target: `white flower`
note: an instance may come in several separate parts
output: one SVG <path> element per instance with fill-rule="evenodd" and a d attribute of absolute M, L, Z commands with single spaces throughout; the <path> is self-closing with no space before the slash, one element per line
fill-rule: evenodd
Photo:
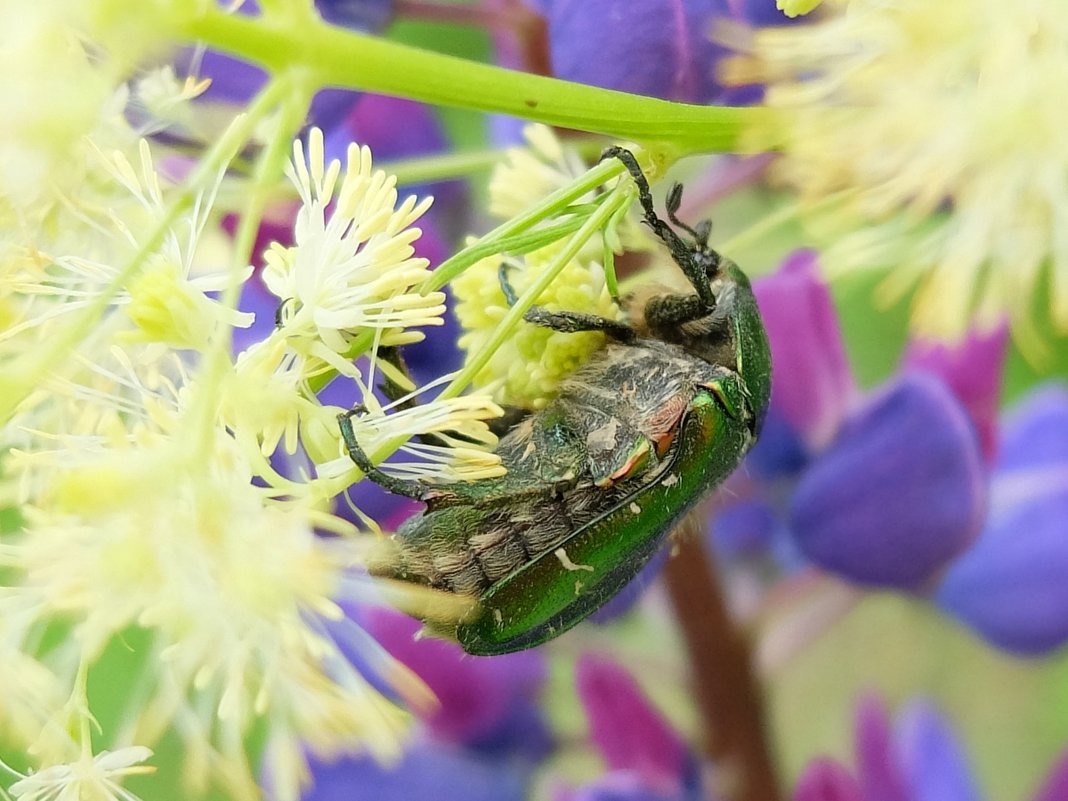
<path fill-rule="evenodd" d="M 492 452 L 498 440 L 484 421 L 503 415 L 503 411 L 488 394 L 473 394 L 452 398 L 439 398 L 409 406 L 408 402 L 418 394 L 453 378 L 452 374 L 443 376 L 430 384 L 383 407 L 369 392 L 366 396 L 371 411 L 352 418 L 355 439 L 366 454 L 374 454 L 379 447 L 403 440 L 398 451 L 417 457 L 415 462 L 391 461 L 381 466 L 386 471 L 408 479 L 420 479 L 433 482 L 472 481 L 502 476 L 505 472 L 498 456 Z M 351 471 L 353 463 L 346 453 L 337 460 L 319 466 L 320 475 L 329 476 Z M 435 434 L 437 443 L 416 441 L 423 434 Z"/>
<path fill-rule="evenodd" d="M 307 158 L 299 139 L 294 146 L 294 158 L 286 172 L 297 188 L 302 201 L 295 228 L 296 245 L 287 249 L 275 244 L 267 251 L 263 279 L 270 290 L 281 300 L 280 322 L 283 331 L 290 340 L 311 339 L 324 343 L 332 352 L 345 355 L 352 337 L 364 329 L 376 329 L 383 345 L 411 341 L 410 335 L 399 341 L 391 336 L 397 329 L 443 324 L 444 294 L 439 292 L 420 294 L 417 288 L 430 274 L 427 260 L 414 256 L 413 242 L 421 235 L 420 229 L 410 227 L 430 206 L 431 198 L 418 202 L 411 195 L 397 207 L 396 177 L 373 170 L 370 149 L 350 144 L 336 203 L 327 213 L 342 169 L 337 159 L 325 165 L 321 130 L 310 131 Z"/>
<path fill-rule="evenodd" d="M 131 746 L 113 751 L 103 751 L 95 755 L 87 754 L 75 762 L 48 766 L 22 777 L 8 788 L 15 801 L 139 801 L 137 796 L 121 787 L 123 777 L 154 772 L 154 768 L 140 764 L 152 756 L 152 750 L 142 746 Z"/>
<path fill-rule="evenodd" d="M 556 190 L 568 185 L 584 175 L 588 168 L 575 150 L 565 146 L 548 126 L 541 124 L 528 124 L 522 131 L 529 146 L 509 148 L 504 158 L 494 170 L 489 183 L 490 208 L 494 215 L 502 219 L 508 219 L 525 212 L 538 201 Z"/>
<path fill-rule="evenodd" d="M 587 360 L 592 353 L 604 345 L 605 336 L 598 332 L 560 333 L 547 328 L 521 323 L 474 378 L 475 386 L 491 387 L 500 403 L 534 409 L 543 407 L 555 393 L 559 382 Z M 455 313 L 464 331 L 458 341 L 472 360 L 491 340 L 509 308 L 498 279 L 502 263 L 507 265 L 507 280 L 520 295 L 552 266 L 567 240 L 557 240 L 520 257 L 496 255 L 478 261 L 450 283 L 456 299 Z M 546 125 L 530 124 L 523 132 L 530 146 L 511 148 L 490 177 L 491 211 L 502 219 L 526 212 L 549 194 L 577 181 L 589 170 L 577 153 L 562 143 Z M 605 233 L 582 242 L 578 251 L 536 302 L 551 311 L 579 311 L 616 320 L 621 312 L 608 291 L 603 263 L 606 240 L 614 249 L 640 250 L 650 248 L 650 239 L 633 216 L 622 214 L 610 220 Z M 580 202 L 592 202 L 596 194 L 590 191 Z"/>
<path fill-rule="evenodd" d="M 52 269 L 44 270 L 35 265 L 5 277 L 4 288 L 21 296 L 23 319 L 0 333 L 0 342 L 32 329 L 41 329 L 48 321 L 94 304 L 102 293 L 113 290 L 127 263 L 144 244 L 145 235 L 165 224 L 169 214 L 165 191 L 160 182 L 147 141 L 139 141 L 139 165 L 135 168 L 120 150 L 108 155 L 97 152 L 103 175 L 126 192 L 114 207 L 95 209 L 96 221 L 85 212 L 85 220 L 96 228 L 103 253 L 98 258 L 77 254 L 51 253 Z M 229 309 L 207 295 L 244 281 L 252 270 L 197 272 L 198 248 L 212 209 L 214 190 L 197 198 L 191 210 L 166 226 L 161 246 L 148 256 L 135 276 L 115 293 L 114 305 L 123 308 L 131 326 L 124 336 L 131 341 L 161 342 L 179 348 L 203 349 L 220 326 L 246 326 L 252 317 Z M 43 252 L 53 243 L 38 243 Z M 89 250 L 91 240 L 79 244 Z"/>
<path fill-rule="evenodd" d="M 39 627 L 63 620 L 73 632 L 52 654 L 58 664 L 92 663 L 112 640 L 134 627 L 146 632 L 148 672 L 140 678 L 140 703 L 128 711 L 134 720 L 129 735 L 140 742 L 152 742 L 174 727 L 184 736 L 190 754 L 216 752 L 221 760 L 206 760 L 204 768 L 233 773 L 249 782 L 243 735 L 255 724 L 278 747 L 298 756 L 305 745 L 324 755 L 366 749 L 383 759 L 397 756 L 407 715 L 372 682 L 386 682 L 408 704 L 426 704 L 426 690 L 366 636 L 361 641 L 362 674 L 342 653 L 333 629 L 356 626 L 345 618 L 339 603 L 374 599 L 374 587 L 360 574 L 367 546 L 352 537 L 353 527 L 302 500 L 272 501 L 272 490 L 254 486 L 241 453 L 221 430 L 213 450 L 192 462 L 187 458 L 181 429 L 152 447 L 123 448 L 71 457 L 72 465 L 55 464 L 53 482 L 32 506 L 24 506 L 24 534 L 0 552 L 0 562 L 15 580 L 6 603 L 32 608 Z M 316 528 L 334 532 L 335 538 L 317 537 Z"/>

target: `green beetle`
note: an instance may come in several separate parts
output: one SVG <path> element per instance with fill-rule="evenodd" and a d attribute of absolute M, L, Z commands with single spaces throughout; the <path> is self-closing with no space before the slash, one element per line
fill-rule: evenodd
<path fill-rule="evenodd" d="M 695 290 L 691 295 L 649 288 L 622 300 L 626 323 L 577 312 L 551 312 L 535 306 L 524 319 L 561 331 L 601 330 L 610 341 L 561 384 L 557 398 L 516 425 L 499 442 L 498 453 L 508 473 L 502 478 L 435 486 L 394 478 L 374 468 L 356 440 L 351 420 L 359 409 L 339 416 L 340 431 L 352 460 L 372 479 L 391 491 L 426 502 L 426 512 L 407 521 L 395 535 L 396 557 L 379 574 L 478 599 L 468 615 L 453 625 L 428 624 L 433 631 L 457 641 L 470 654 L 495 655 L 534 647 L 568 630 L 611 599 L 637 574 L 688 510 L 735 469 L 756 437 L 770 397 L 771 367 L 768 342 L 749 281 L 742 270 L 708 246 L 709 222 L 690 228 L 676 219 L 682 188 L 676 184 L 667 197 L 667 217 L 692 240 L 686 241 L 655 213 L 647 181 L 629 150 L 609 148 L 602 157 L 620 158 L 637 184 L 646 222 L 665 244 Z M 510 302 L 516 298 L 502 273 L 501 283 Z"/>

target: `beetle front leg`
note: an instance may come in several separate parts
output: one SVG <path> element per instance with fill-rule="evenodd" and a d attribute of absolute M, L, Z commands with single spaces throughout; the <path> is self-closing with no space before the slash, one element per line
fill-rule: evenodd
<path fill-rule="evenodd" d="M 568 311 L 552 312 L 540 306 L 534 306 L 526 311 L 523 319 L 529 323 L 565 333 L 574 333 L 588 331 L 600 331 L 618 341 L 625 343 L 633 341 L 637 336 L 635 330 L 628 325 L 599 315 L 576 311 Z M 502 262 L 498 272 L 499 282 L 507 304 L 512 307 L 517 301 L 518 297 L 508 278 L 508 265 Z"/>
<path fill-rule="evenodd" d="M 715 299 L 709 286 L 708 268 L 718 269 L 719 253 L 707 249 L 708 225 L 704 223 L 697 231 L 677 221 L 676 214 L 681 203 L 682 193 L 682 184 L 675 183 L 669 192 L 666 204 L 669 218 L 692 235 L 695 241 L 692 245 L 683 240 L 668 224 L 656 214 L 648 181 L 632 152 L 624 148 L 613 145 L 602 152 L 601 159 L 616 158 L 622 163 L 638 187 L 638 198 L 644 212 L 644 220 L 654 232 L 668 247 L 672 258 L 690 282 L 704 305 L 704 314 L 708 314 L 715 305 Z M 695 258 L 699 254 L 702 259 Z"/>

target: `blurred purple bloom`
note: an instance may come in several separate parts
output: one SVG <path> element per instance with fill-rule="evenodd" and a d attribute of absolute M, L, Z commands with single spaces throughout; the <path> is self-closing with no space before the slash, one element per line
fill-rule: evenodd
<path fill-rule="evenodd" d="M 465 801 L 523 801 L 527 796 L 527 778 L 525 770 L 506 762 L 488 761 L 474 754 L 450 746 L 424 741 L 415 743 L 395 766 L 384 765 L 369 756 L 344 759 L 333 762 L 313 762 L 312 769 L 314 783 L 302 797 L 302 801 L 353 801 L 357 799 L 373 799 L 377 801 L 414 801 L 418 799 L 461 799 Z"/>
<path fill-rule="evenodd" d="M 864 801 L 858 783 L 848 770 L 836 761 L 826 757 L 820 757 L 809 763 L 799 779 L 794 792 L 794 801 Z"/>
<path fill-rule="evenodd" d="M 769 336 L 774 368 L 772 399 L 764 430 L 743 468 L 730 482 L 713 527 L 728 556 L 750 556 L 764 542 L 775 559 L 791 567 L 799 552 L 811 562 L 856 583 L 914 590 L 925 585 L 973 540 L 981 524 L 985 496 L 984 475 L 975 432 L 960 403 L 939 379 L 925 375 L 903 375 L 867 398 L 859 397 L 847 362 L 834 308 L 826 286 L 819 277 L 815 253 L 803 251 L 791 255 L 776 274 L 755 282 L 754 287 Z M 786 533 L 791 547 L 779 545 Z"/>
<path fill-rule="evenodd" d="M 882 700 L 873 696 L 866 696 L 858 703 L 855 721 L 855 756 L 861 794 L 867 801 L 907 801 L 904 776 L 898 755 L 895 751 L 895 745 L 888 714 Z"/>
<path fill-rule="evenodd" d="M 858 704 L 855 725 L 856 775 L 832 759 L 822 757 L 812 761 L 803 772 L 795 789 L 794 801 L 978 801 L 981 797 L 963 749 L 948 721 L 930 702 L 921 699 L 910 702 L 899 714 L 894 727 L 882 700 L 874 696 L 865 696 Z M 1068 755 L 1067 751 L 1054 766 L 1033 801 L 1062 801 L 1068 797 Z"/>
<path fill-rule="evenodd" d="M 409 747 L 398 765 L 384 765 L 367 756 L 313 764 L 314 787 L 304 796 L 305 801 L 340 801 L 358 796 L 387 801 L 432 798 L 455 798 L 467 801 L 522 801 L 527 795 L 530 772 L 552 748 L 552 739 L 536 702 L 545 681 L 545 661 L 536 650 L 496 657 L 474 658 L 467 655 L 454 643 L 432 639 L 415 639 L 421 624 L 390 609 L 370 608 L 357 611 L 362 628 L 389 653 L 419 676 L 438 698 L 438 707 L 421 715 L 426 729 Z"/>
<path fill-rule="evenodd" d="M 652 787 L 642 775 L 633 771 L 620 770 L 607 773 L 593 782 L 578 789 L 559 791 L 554 797 L 554 801 L 692 801 L 697 801 L 697 797 L 682 788 L 669 789 Z"/>
<path fill-rule="evenodd" d="M 686 773 L 690 759 L 686 745 L 657 711 L 647 701 L 638 685 L 625 669 L 606 658 L 588 654 L 580 658 L 576 670 L 576 683 L 579 697 L 587 713 L 591 738 L 602 754 L 610 770 L 630 769 L 643 775 L 653 784 L 668 784 L 679 781 Z"/>
<path fill-rule="evenodd" d="M 819 277 L 816 252 L 809 250 L 800 250 L 787 257 L 774 276 L 757 282 L 754 287 L 772 348 L 775 373 L 772 405 L 793 431 L 798 433 L 811 450 L 825 447 L 840 426 L 844 415 L 857 403 L 857 390 L 848 364 L 836 314 L 829 292 Z"/>
<path fill-rule="evenodd" d="M 790 22 L 770 2 L 735 0 L 649 0 L 640 3 L 623 0 L 539 0 L 533 4 L 547 18 L 552 69 L 558 77 L 612 89 L 685 102 L 705 103 L 723 99 L 725 92 L 715 81 L 715 63 L 724 51 L 711 41 L 711 32 L 716 19 L 726 18 L 758 25 Z"/>
<path fill-rule="evenodd" d="M 871 400 L 861 411 L 848 420 L 832 443 L 801 477 L 791 502 L 790 527 L 801 551 L 818 565 L 862 584 L 917 589 L 935 572 L 970 544 L 983 520 L 984 477 L 978 446 L 962 408 L 942 383 L 929 376 L 904 376 Z"/>
<path fill-rule="evenodd" d="M 393 0 L 315 0 L 315 5 L 324 20 L 338 26 L 369 32 L 380 32 L 389 23 L 393 15 Z"/>
<path fill-rule="evenodd" d="M 589 722 L 590 737 L 605 761 L 608 772 L 597 780 L 580 788 L 559 791 L 555 797 L 556 801 L 685 801 L 709 798 L 701 787 L 697 763 L 682 739 L 646 698 L 638 685 L 624 668 L 602 656 L 587 654 L 579 659 L 576 669 L 577 690 Z"/>
<path fill-rule="evenodd" d="M 1046 776 L 1035 796 L 1033 801 L 1068 801 L 1068 750 L 1061 756 Z"/>
<path fill-rule="evenodd" d="M 422 624 L 404 615 L 387 609 L 374 609 L 366 611 L 364 626 L 379 643 L 423 680 L 438 699 L 439 707 L 425 719 L 428 730 L 440 740 L 471 746 L 492 738 L 503 741 L 535 757 L 541 757 L 549 748 L 547 729 L 539 717 L 515 716 L 517 709 L 524 707 L 534 709 L 546 677 L 544 658 L 539 651 L 531 650 L 493 657 L 474 658 L 465 654 L 457 644 L 434 638 L 416 638 Z M 508 731 L 509 724 L 519 724 L 519 730 Z"/>
<path fill-rule="evenodd" d="M 987 523 L 974 547 L 951 566 L 936 596 L 942 607 L 1001 648 L 1023 654 L 1040 654 L 1068 643 L 1068 584 L 1065 580 L 1065 567 L 1068 563 L 1068 388 L 1058 384 L 1035 391 L 1008 416 L 1002 428 L 1000 452 L 993 470 L 990 510 Z"/>
<path fill-rule="evenodd" d="M 1009 329 L 1003 325 L 988 333 L 973 332 L 960 344 L 955 346 L 933 341 L 915 341 L 911 343 L 904 360 L 905 370 L 934 373 L 944 381 L 968 412 L 977 430 L 984 454 L 989 462 L 993 459 L 996 449 L 996 434 L 1002 375 Z M 976 365 L 984 365 L 986 369 L 976 369 Z"/>

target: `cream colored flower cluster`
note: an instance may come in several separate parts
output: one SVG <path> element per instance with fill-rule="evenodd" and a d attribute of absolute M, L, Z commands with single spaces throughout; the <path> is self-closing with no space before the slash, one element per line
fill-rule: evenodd
<path fill-rule="evenodd" d="M 892 298 L 915 286 L 914 315 L 921 334 L 958 339 L 975 323 L 988 327 L 1008 315 L 1020 344 L 1036 353 L 1042 348 L 1038 325 L 1049 320 L 1060 333 L 1068 331 L 1068 245 L 1065 195 L 1068 188 L 1068 3 L 1027 0 L 1008 6 L 999 0 L 851 0 L 832 4 L 816 22 L 755 32 L 748 57 L 730 63 L 727 78 L 767 84 L 767 104 L 781 111 L 773 129 L 762 132 L 785 150 L 777 175 L 800 189 L 806 208 L 822 212 L 811 219 L 824 244 L 823 261 L 833 273 L 862 268 L 889 269 L 884 290 Z"/>
<path fill-rule="evenodd" d="M 411 710 L 431 702 L 425 687 L 346 617 L 344 605 L 386 602 L 365 570 L 373 540 L 334 512 L 335 497 L 360 475 L 341 447 L 336 408 L 322 405 L 314 391 L 330 378 L 350 383 L 352 397 L 368 407 L 356 426 L 368 449 L 407 446 L 421 459 L 397 468 L 410 476 L 443 480 L 500 473 L 485 420 L 501 413 L 489 396 L 466 396 L 405 407 L 376 401 L 377 348 L 420 340 L 420 327 L 441 325 L 443 295 L 418 291 L 429 266 L 412 251 L 429 200 L 398 200 L 393 177 L 373 168 L 368 149 L 352 146 L 345 165 L 325 161 L 320 132 L 297 144 L 287 172 L 301 201 L 294 247 L 272 246 L 262 280 L 278 297 L 277 325 L 241 353 L 232 353 L 232 333 L 253 321 L 237 308 L 238 295 L 254 273 L 219 227 L 232 162 L 255 126 L 239 118 L 198 166 L 141 137 L 125 118 L 131 97 L 81 53 L 78 38 L 35 27 L 20 13 L 10 18 L 19 35 L 54 45 L 60 63 L 87 73 L 85 86 L 113 87 L 82 98 L 76 123 L 49 104 L 48 91 L 0 137 L 0 218 L 6 224 L 0 251 L 0 672 L 5 689 L 0 718 L 8 777 L 1 781 L 19 799 L 81 798 L 132 799 L 121 779 L 150 771 L 151 747 L 167 736 L 181 740 L 190 793 L 221 785 L 235 798 L 258 798 L 260 776 L 245 748 L 254 731 L 270 753 L 272 787 L 280 798 L 295 798 L 307 776 L 306 757 L 366 750 L 385 760 L 398 755 Z M 142 78 L 146 106 L 167 111 L 149 127 L 185 118 L 181 105 L 203 88 L 162 73 Z M 100 711 L 90 686 L 128 684 L 117 705 Z M 426 432 L 459 432 L 462 449 L 408 442 Z M 49 127 L 50 114 L 73 127 L 56 130 L 54 143 L 32 137 Z M 362 642 L 359 670 L 343 652 L 340 643 Z"/>

